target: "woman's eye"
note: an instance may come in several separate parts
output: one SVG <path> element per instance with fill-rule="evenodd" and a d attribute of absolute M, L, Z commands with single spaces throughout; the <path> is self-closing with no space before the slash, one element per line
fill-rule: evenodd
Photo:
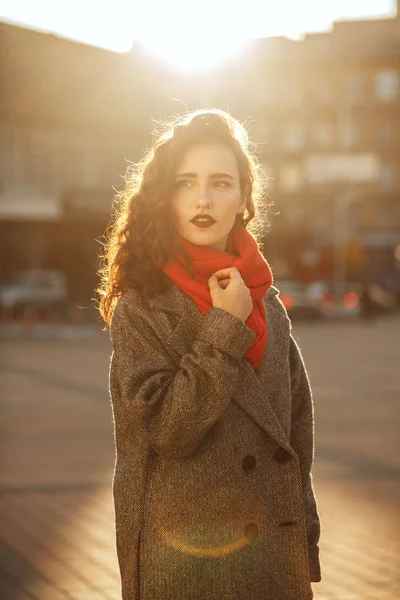
<path fill-rule="evenodd" d="M 190 180 L 178 180 L 176 183 L 177 187 L 181 188 L 190 187 L 192 183 Z"/>
<path fill-rule="evenodd" d="M 214 184 L 216 187 L 220 187 L 222 188 L 226 187 L 230 187 L 230 183 L 228 181 L 222 180 L 218 180 L 214 182 Z"/>

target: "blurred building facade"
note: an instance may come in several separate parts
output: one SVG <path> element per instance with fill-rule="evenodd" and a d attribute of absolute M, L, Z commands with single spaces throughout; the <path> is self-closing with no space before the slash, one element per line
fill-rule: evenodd
<path fill-rule="evenodd" d="M 245 52 L 206 74 L 183 75 L 134 46 L 130 54 L 117 54 L 54 36 L 0 23 L 0 81 L 2 92 L 0 111 L 0 283 L 7 280 L 15 270 L 33 267 L 61 269 L 67 276 L 73 300 L 88 301 L 95 285 L 101 237 L 108 222 L 114 190 L 120 188 L 129 161 L 138 161 L 150 143 L 154 120 L 190 109 L 212 106 L 225 109 L 246 123 L 251 136 L 259 146 L 259 158 L 270 181 L 272 207 L 270 231 L 265 238 L 265 251 L 279 279 L 315 280 L 332 279 L 337 200 L 343 189 L 353 189 L 353 197 L 342 216 L 346 229 L 347 277 L 390 278 L 395 265 L 394 249 L 400 242 L 400 19 L 336 23 L 331 33 L 306 35 L 303 41 L 273 38 L 254 41 Z M 351 169 L 350 182 L 331 182 L 328 172 L 313 181 L 309 159 L 330 156 L 346 163 L 346 156 L 373 155 L 380 165 L 376 180 L 364 184 Z"/>
<path fill-rule="evenodd" d="M 337 23 L 330 33 L 307 35 L 303 41 L 294 41 L 282 38 L 259 40 L 252 51 L 260 58 L 254 64 L 255 72 L 249 69 L 236 79 L 243 84 L 243 90 L 251 90 L 251 97 L 240 96 L 232 83 L 235 79 L 229 76 L 230 96 L 236 100 L 225 105 L 244 120 L 251 115 L 249 127 L 253 139 L 260 142 L 260 155 L 266 174 L 271 176 L 273 208 L 271 233 L 266 237 L 266 252 L 275 268 L 275 277 L 303 280 L 330 280 L 334 275 L 334 247 L 339 237 L 346 248 L 348 278 L 358 278 L 390 284 L 396 279 L 394 250 L 400 239 L 400 19 Z M 375 167 L 374 179 L 364 182 L 367 166 L 372 162 Z M 351 192 L 345 206 L 339 206 L 344 192 Z M 347 231 L 338 233 L 334 228 L 345 226 Z M 313 173 L 319 164 L 325 172 Z M 337 176 L 343 170 L 343 181 Z"/>

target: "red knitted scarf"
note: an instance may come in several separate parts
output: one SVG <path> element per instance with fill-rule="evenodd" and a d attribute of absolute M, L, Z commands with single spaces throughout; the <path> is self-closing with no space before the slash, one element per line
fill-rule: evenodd
<path fill-rule="evenodd" d="M 267 340 L 266 312 L 263 297 L 271 286 L 273 281 L 272 273 L 268 264 L 259 251 L 257 243 L 253 237 L 245 228 L 235 226 L 229 234 L 226 253 L 209 247 L 195 245 L 181 238 L 181 242 L 193 263 L 196 275 L 192 279 L 181 259 L 169 260 L 163 268 L 166 275 L 181 289 L 195 301 L 201 312 L 205 314 L 212 305 L 208 282 L 213 272 L 230 267 L 236 267 L 240 273 L 246 285 L 250 290 L 254 307 L 245 324 L 257 334 L 247 352 L 246 356 L 255 370 L 262 360 Z"/>

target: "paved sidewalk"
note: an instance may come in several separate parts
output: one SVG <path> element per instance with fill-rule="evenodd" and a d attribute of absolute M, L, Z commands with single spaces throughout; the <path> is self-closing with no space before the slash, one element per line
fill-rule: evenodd
<path fill-rule="evenodd" d="M 1 420 L 0 470 L 0 600 L 120 600 L 119 576 L 114 547 L 114 530 L 111 484 L 114 455 L 111 412 L 107 391 L 109 345 L 106 332 L 89 339 L 3 339 L 0 358 Z M 316 453 L 314 481 L 322 524 L 321 553 L 323 581 L 313 585 L 316 600 L 397 600 L 400 596 L 400 550 L 399 537 L 400 459 L 398 436 L 400 421 L 400 348 L 398 342 L 400 318 L 391 317 L 369 324 L 359 323 L 294 324 L 294 329 L 303 351 L 314 390 L 316 421 Z"/>

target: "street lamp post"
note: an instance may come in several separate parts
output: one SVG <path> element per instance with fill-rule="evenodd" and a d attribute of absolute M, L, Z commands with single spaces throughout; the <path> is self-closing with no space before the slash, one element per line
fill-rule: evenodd
<path fill-rule="evenodd" d="M 347 272 L 347 256 L 348 234 L 348 222 L 349 208 L 359 197 L 358 190 L 352 187 L 345 187 L 338 192 L 334 202 L 333 239 L 333 282 L 335 303 L 339 306 L 346 292 Z"/>

